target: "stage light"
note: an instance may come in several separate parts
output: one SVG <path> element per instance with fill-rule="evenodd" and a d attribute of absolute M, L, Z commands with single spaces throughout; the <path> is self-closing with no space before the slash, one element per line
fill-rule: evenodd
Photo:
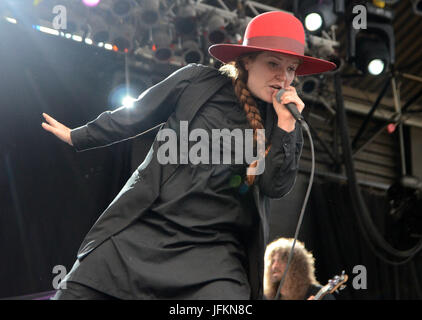
<path fill-rule="evenodd" d="M 153 45 L 152 49 L 154 53 L 154 58 L 159 62 L 167 62 L 173 55 L 173 51 L 171 47 L 172 40 L 169 34 L 167 26 L 161 26 L 153 29 L 152 34 Z"/>
<path fill-rule="evenodd" d="M 393 18 L 392 10 L 376 7 L 370 3 L 367 3 L 368 21 L 365 29 L 353 27 L 353 16 L 349 16 L 348 27 L 348 62 L 354 64 L 357 69 L 364 73 L 376 76 L 385 73 L 395 61 L 395 43 L 394 30 L 391 23 Z"/>
<path fill-rule="evenodd" d="M 340 1 L 328 0 L 306 0 L 298 2 L 298 14 L 299 18 L 303 21 L 306 29 L 311 33 L 317 35 L 321 34 L 322 30 L 326 30 L 330 28 L 337 20 L 337 13 L 342 12 L 344 5 L 344 0 Z"/>
<path fill-rule="evenodd" d="M 196 10 L 191 6 L 187 5 L 182 5 L 177 8 L 176 13 L 176 17 L 174 22 L 176 31 L 181 34 L 184 35 L 189 35 L 194 34 L 197 30 L 196 14 Z"/>
<path fill-rule="evenodd" d="M 129 14 L 131 7 L 132 7 L 130 2 L 126 0 L 114 0 L 112 6 L 112 12 L 116 15 L 122 17 L 122 16 L 126 16 Z"/>
<path fill-rule="evenodd" d="M 125 96 L 122 100 L 122 105 L 128 108 L 133 107 L 134 101 L 136 101 L 136 99 L 130 96 Z"/>
<path fill-rule="evenodd" d="M 368 63 L 368 70 L 370 74 L 374 75 L 378 75 L 382 73 L 385 69 L 385 64 L 383 60 L 379 59 L 374 59 Z"/>
<path fill-rule="evenodd" d="M 313 77 L 306 77 L 300 84 L 300 91 L 301 93 L 310 95 L 314 93 L 318 88 L 320 84 L 320 82 L 317 78 Z"/>
<path fill-rule="evenodd" d="M 422 0 L 412 0 L 412 4 L 413 12 L 417 15 L 418 15 L 422 16 Z"/>
<path fill-rule="evenodd" d="M 368 30 L 360 32 L 355 38 L 355 44 L 353 44 L 352 49 L 356 48 L 354 52 L 349 53 L 352 61 L 359 70 L 366 74 L 370 74 L 376 76 L 385 73 L 388 69 L 390 65 L 394 63 L 394 39 L 391 34 L 388 36 L 384 33 L 390 31 L 392 34 L 392 27 L 389 28 L 385 25 L 378 26 L 382 31 L 381 33 L 380 29 L 373 29 L 374 26 L 368 24 Z"/>
<path fill-rule="evenodd" d="M 317 13 L 309 13 L 305 18 L 305 26 L 307 30 L 311 31 L 315 31 L 321 28 L 323 23 L 323 21 L 321 15 Z"/>
<path fill-rule="evenodd" d="M 153 26 L 157 24 L 159 20 L 160 16 L 159 11 L 159 6 L 160 2 L 156 0 L 143 0 L 141 3 L 141 11 L 139 21 L 142 24 L 146 26 Z"/>
<path fill-rule="evenodd" d="M 208 37 L 208 39 L 211 44 L 216 44 L 224 42 L 226 38 L 225 26 L 225 22 L 223 18 L 217 14 L 213 14 L 209 19 L 207 23 Z"/>
<path fill-rule="evenodd" d="M 82 42 L 83 39 L 81 39 L 83 38 L 77 35 L 73 35 L 72 38 L 73 40 L 78 42 Z"/>
<path fill-rule="evenodd" d="M 203 63 L 204 56 L 202 51 L 201 51 L 197 42 L 188 40 L 189 41 L 184 41 L 183 46 L 183 60 L 186 64 L 193 63 L 199 63 L 199 64 Z"/>
<path fill-rule="evenodd" d="M 4 18 L 10 23 L 17 24 L 17 20 L 13 18 L 7 17 Z"/>
<path fill-rule="evenodd" d="M 356 66 L 363 72 L 367 74 L 378 75 L 386 71 L 389 65 L 390 57 L 389 51 L 387 46 L 383 40 L 379 38 L 375 37 L 370 37 L 365 35 L 361 37 L 357 38 L 356 51 Z"/>
<path fill-rule="evenodd" d="M 115 107 L 125 106 L 129 107 L 132 106 L 137 97 L 145 90 L 152 86 L 152 82 L 150 78 L 146 75 L 144 75 L 138 71 L 135 73 L 130 73 L 126 76 L 125 72 L 119 70 L 114 74 L 112 84 L 112 88 L 113 88 L 108 97 L 108 105 Z"/>
<path fill-rule="evenodd" d="M 97 6 L 100 2 L 100 0 L 83 0 L 83 2 L 86 6 L 93 7 Z"/>
<path fill-rule="evenodd" d="M 49 28 L 37 25 L 36 27 L 35 25 L 35 29 L 36 29 L 44 33 L 45 33 L 58 36 L 59 35 L 59 31 L 58 31 L 54 29 Z"/>
<path fill-rule="evenodd" d="M 110 37 L 110 26 L 107 24 L 102 16 L 95 14 L 97 15 L 92 15 L 88 18 L 87 25 L 88 31 L 86 36 L 92 39 L 94 42 L 99 43 L 109 41 Z"/>
<path fill-rule="evenodd" d="M 127 24 L 119 24 L 121 25 L 116 25 L 112 30 L 110 34 L 110 42 L 115 45 L 116 45 L 119 50 L 124 51 L 124 49 L 132 50 L 134 42 L 135 33 L 135 29 L 134 26 Z"/>

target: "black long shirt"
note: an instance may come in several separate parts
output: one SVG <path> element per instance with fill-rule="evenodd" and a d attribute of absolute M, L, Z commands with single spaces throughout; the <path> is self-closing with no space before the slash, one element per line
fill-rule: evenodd
<path fill-rule="evenodd" d="M 245 176 L 246 165 L 230 164 L 203 164 L 195 165 L 181 165 L 162 187 L 159 198 L 142 218 L 107 240 L 87 256 L 81 262 L 77 261 L 67 280 L 79 282 L 116 297 L 126 299 L 249 299 L 250 291 L 246 270 L 248 267 L 245 246 L 250 231 L 256 222 L 257 212 L 251 193 L 239 180 Z M 231 85 L 225 87 L 211 98 L 201 109 L 188 128 L 201 128 L 206 130 L 219 129 L 249 128 L 244 111 L 238 104 Z M 295 132 L 288 133 L 277 127 L 273 135 L 272 145 L 282 145 L 288 150 L 295 150 L 296 146 Z M 261 112 L 265 114 L 265 109 L 273 106 L 259 101 Z"/>

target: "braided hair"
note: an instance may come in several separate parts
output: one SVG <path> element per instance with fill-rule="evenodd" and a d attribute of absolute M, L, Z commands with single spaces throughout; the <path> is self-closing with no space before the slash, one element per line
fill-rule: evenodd
<path fill-rule="evenodd" d="M 259 139 L 266 139 L 257 133 L 257 129 L 264 129 L 264 126 L 258 106 L 255 100 L 247 87 L 248 73 L 245 68 L 243 62 L 243 58 L 247 57 L 254 60 L 260 52 L 256 52 L 254 53 L 250 53 L 237 58 L 235 61 L 223 65 L 219 70 L 231 78 L 233 85 L 236 97 L 246 113 L 246 117 L 250 126 L 253 130 L 253 139 L 255 146 Z M 255 182 L 255 174 L 246 174 L 245 182 L 249 187 Z M 259 161 L 256 160 L 250 164 L 247 172 L 253 172 Z M 271 145 L 268 145 L 265 151 L 265 156 L 267 155 L 270 149 Z"/>

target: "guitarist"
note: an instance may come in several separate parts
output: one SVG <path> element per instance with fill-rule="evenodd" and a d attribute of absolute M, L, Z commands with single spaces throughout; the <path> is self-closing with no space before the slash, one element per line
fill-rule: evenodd
<path fill-rule="evenodd" d="M 293 257 L 283 286 L 281 291 L 280 300 L 313 300 L 315 296 L 322 287 L 315 277 L 314 257 L 305 247 L 302 242 L 296 240 Z M 270 300 L 274 299 L 288 259 L 289 253 L 293 243 L 293 239 L 285 238 L 279 238 L 268 245 L 266 249 L 265 256 L 264 287 L 264 294 L 266 299 Z M 323 296 L 322 300 L 335 300 L 333 295 L 329 293 Z"/>

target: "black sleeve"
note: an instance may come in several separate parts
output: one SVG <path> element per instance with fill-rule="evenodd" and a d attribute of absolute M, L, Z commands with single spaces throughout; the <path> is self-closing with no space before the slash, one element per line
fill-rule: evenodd
<path fill-rule="evenodd" d="M 185 67 L 179 69 L 162 81 L 143 92 L 134 103 L 134 106 L 129 108 L 121 107 L 113 111 L 106 111 L 102 113 L 94 120 L 89 122 L 85 125 L 71 130 L 71 138 L 73 145 L 78 152 L 93 148 L 106 146 L 135 136 L 166 121 L 175 109 L 178 98 L 188 84 L 192 82 L 202 69 L 195 64 L 190 64 Z"/>
<path fill-rule="evenodd" d="M 291 132 L 287 132 L 276 125 L 271 137 L 271 147 L 265 159 L 265 170 L 259 178 L 259 185 L 261 192 L 270 198 L 275 199 L 279 199 L 288 193 L 294 185 L 296 178 L 303 145 L 303 139 L 302 130 L 300 124 L 296 122 L 295 129 Z"/>

